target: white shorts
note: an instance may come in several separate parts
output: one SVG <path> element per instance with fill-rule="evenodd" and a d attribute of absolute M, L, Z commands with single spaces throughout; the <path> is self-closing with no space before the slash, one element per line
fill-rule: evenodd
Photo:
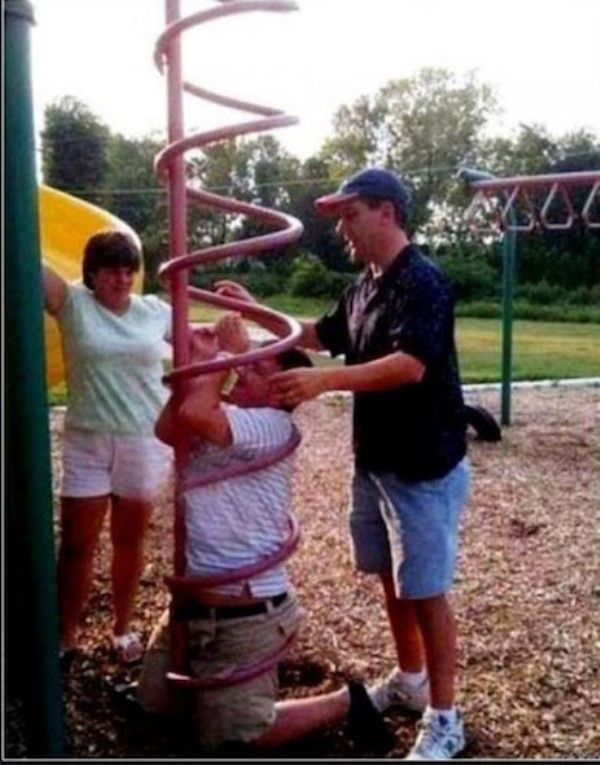
<path fill-rule="evenodd" d="M 62 497 L 93 497 L 113 494 L 123 498 L 151 499 L 158 494 L 170 475 L 173 462 L 173 450 L 153 436 L 105 434 L 67 429 L 64 434 Z"/>

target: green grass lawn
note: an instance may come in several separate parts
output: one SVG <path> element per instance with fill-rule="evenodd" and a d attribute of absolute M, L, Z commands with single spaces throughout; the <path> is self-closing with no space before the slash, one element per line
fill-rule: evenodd
<path fill-rule="evenodd" d="M 600 377 L 600 324 L 587 324 L 516 320 L 513 325 L 513 380 L 523 380 L 589 377 Z M 501 376 L 502 325 L 500 319 L 481 319 L 465 317 L 457 319 L 457 342 L 462 380 L 467 383 L 499 381 Z M 299 318 L 309 318 L 319 316 L 332 305 L 333 301 L 278 295 L 264 301 L 271 307 Z M 194 303 L 191 313 L 195 321 L 212 321 L 219 313 L 213 309 Z"/>
<path fill-rule="evenodd" d="M 513 358 L 512 376 L 514 380 L 525 380 L 588 377 L 600 377 L 600 325 L 590 324 L 565 323 L 517 320 L 513 326 Z M 464 382 L 483 382 L 498 381 L 501 375 L 501 349 L 502 339 L 501 322 L 493 319 L 462 318 L 457 320 L 457 342 L 462 378 Z"/>
<path fill-rule="evenodd" d="M 526 380 L 589 377 L 600 377 L 600 325 L 516 320 L 513 326 L 513 357 L 512 380 Z M 501 349 L 502 335 L 500 319 L 458 318 L 457 323 L 457 340 L 461 377 L 464 383 L 489 382 L 499 382 L 501 377 Z M 323 300 L 278 296 L 266 301 L 271 307 L 299 318 L 308 318 L 319 316 L 332 304 Z M 212 321 L 219 315 L 219 311 L 196 303 L 191 306 L 192 321 Z M 55 404 L 65 403 L 64 383 L 50 392 L 50 403 Z M 319 365 L 337 363 L 321 355 L 314 359 Z"/>
<path fill-rule="evenodd" d="M 513 328 L 513 353 L 512 380 L 526 380 L 595 377 L 600 377 L 600 325 L 517 321 Z M 496 320 L 466 318 L 457 320 L 457 342 L 461 379 L 465 383 L 499 382 L 501 377 L 501 323 Z M 318 365 L 338 363 L 325 357 L 313 357 Z"/>
<path fill-rule="evenodd" d="M 278 311 L 300 318 L 307 318 L 316 317 L 327 311 L 329 307 L 334 304 L 334 300 L 329 301 L 318 298 L 310 298 L 298 297 L 287 295 L 275 295 L 264 300 L 265 305 Z M 190 304 L 190 314 L 193 321 L 212 321 L 221 312 L 211 307 L 197 302 Z"/>

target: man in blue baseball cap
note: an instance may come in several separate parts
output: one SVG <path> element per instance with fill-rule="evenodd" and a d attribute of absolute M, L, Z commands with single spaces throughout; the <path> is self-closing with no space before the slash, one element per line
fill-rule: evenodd
<path fill-rule="evenodd" d="M 401 209 L 406 211 L 411 202 L 411 192 L 399 177 L 389 170 L 373 167 L 359 172 L 343 182 L 336 193 L 317 199 L 314 204 L 318 214 L 325 216 L 338 216 L 342 204 L 355 200 L 361 197 L 384 200 L 391 200 Z"/>
<path fill-rule="evenodd" d="M 301 346 L 344 357 L 345 366 L 289 370 L 273 376 L 270 381 L 279 400 L 291 406 L 327 391 L 344 390 L 354 393 L 353 440 L 355 463 L 349 521 L 355 562 L 360 571 L 379 575 L 383 586 L 386 607 L 399 664 L 387 678 L 369 689 L 370 699 L 380 712 L 397 705 L 423 713 L 420 731 L 407 759 L 447 759 L 459 753 L 465 744 L 462 718 L 454 703 L 456 633 L 448 595 L 454 576 L 460 515 L 468 497 L 469 467 L 466 455 L 466 421 L 454 339 L 454 302 L 449 285 L 437 267 L 410 241 L 406 228 L 411 195 L 403 180 L 387 169 L 373 167 L 362 170 L 342 183 L 337 192 L 317 199 L 314 206 L 319 214 L 337 218 L 336 231 L 344 240 L 349 254 L 365 268 L 330 312 L 315 322 L 302 322 Z M 252 301 L 252 295 L 231 281 L 217 284 L 220 293 Z"/>

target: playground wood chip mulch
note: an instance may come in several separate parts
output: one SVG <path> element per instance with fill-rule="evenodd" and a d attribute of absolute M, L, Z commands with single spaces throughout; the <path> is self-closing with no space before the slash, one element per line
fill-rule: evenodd
<path fill-rule="evenodd" d="M 464 758 L 516 758 L 579 759 L 600 757 L 600 696 L 598 670 L 600 651 L 600 388 L 558 387 L 513 391 L 512 424 L 499 443 L 484 443 L 469 433 L 473 480 L 470 504 L 462 523 L 462 547 L 453 599 L 459 635 L 458 702 L 465 716 L 468 742 Z M 351 460 L 349 401 L 340 396 L 303 404 L 295 416 L 304 436 L 298 452 L 294 505 L 302 526 L 302 543 L 288 565 L 307 614 L 302 633 L 280 668 L 282 698 L 299 697 L 336 689 L 350 676 L 372 681 L 394 667 L 394 655 L 377 580 L 353 571 L 346 530 L 347 491 Z M 136 668 L 126 671 L 114 662 L 108 643 L 111 614 L 108 535 L 103 531 L 102 548 L 96 560 L 94 589 L 82 624 L 81 649 L 64 680 L 65 715 L 70 753 L 75 758 L 157 758 L 203 756 L 184 735 L 143 720 L 132 720 L 113 700 L 108 684 L 136 679 Z M 153 623 L 168 602 L 162 577 L 172 570 L 171 497 L 167 490 L 153 520 L 134 627 L 147 639 Z M 371 758 L 375 754 L 355 747 L 343 723 L 273 756 L 285 758 Z M 387 717 L 398 741 L 389 758 L 404 757 L 415 735 L 416 719 L 396 711 Z M 8 708 L 5 753 L 23 757 L 18 709 Z M 55 496 L 59 487 L 62 413 L 56 409 L 51 417 Z M 499 418 L 499 392 L 467 393 L 467 403 L 483 405 Z"/>

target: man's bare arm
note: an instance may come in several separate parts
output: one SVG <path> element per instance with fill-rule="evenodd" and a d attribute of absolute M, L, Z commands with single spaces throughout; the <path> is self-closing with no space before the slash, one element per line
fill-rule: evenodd
<path fill-rule="evenodd" d="M 200 376 L 191 381 L 185 382 L 180 390 L 170 398 L 160 415 L 155 427 L 156 437 L 174 446 L 179 438 L 194 436 L 225 446 L 231 443 L 231 434 L 228 420 L 221 406 L 221 391 L 230 372 L 226 370 Z M 218 327 L 205 326 L 195 329 L 190 336 L 191 357 L 195 361 L 209 360 L 216 357 L 219 347 L 219 334 Z"/>
<path fill-rule="evenodd" d="M 173 447 L 180 438 L 198 437 L 221 446 L 231 445 L 232 437 L 229 422 L 221 403 L 220 394 L 228 372 L 217 372 L 203 377 L 193 383 L 193 388 L 178 399 L 177 394 L 172 395 L 161 412 L 155 426 L 155 433 L 158 438 Z"/>
<path fill-rule="evenodd" d="M 177 412 L 177 427 L 182 429 L 185 435 L 198 437 L 223 447 L 232 444 L 232 435 L 229 422 L 221 401 L 221 390 L 228 376 L 228 371 L 213 373 L 205 376 L 196 385 L 193 392 L 187 396 Z"/>
<path fill-rule="evenodd" d="M 320 368 L 299 368 L 279 373 L 270 377 L 270 384 L 278 402 L 284 405 L 295 405 L 303 401 L 311 399 L 325 392 L 338 390 L 355 392 L 384 391 L 401 385 L 421 382 L 425 371 L 425 365 L 415 357 L 402 352 L 397 352 L 376 360 L 351 366 Z"/>

